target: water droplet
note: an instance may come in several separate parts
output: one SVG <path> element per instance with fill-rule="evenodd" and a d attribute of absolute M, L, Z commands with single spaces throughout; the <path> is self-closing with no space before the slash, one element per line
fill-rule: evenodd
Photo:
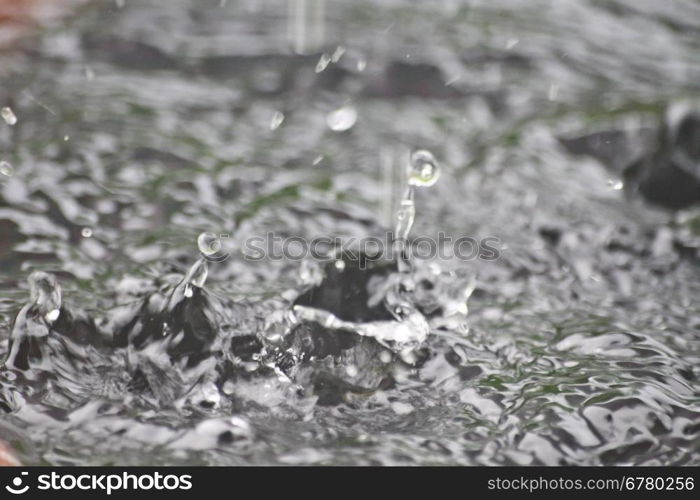
<path fill-rule="evenodd" d="M 85 78 L 89 81 L 93 81 L 95 78 L 95 74 L 93 70 L 90 66 L 86 66 L 84 71 L 85 73 Z"/>
<path fill-rule="evenodd" d="M 438 180 L 440 173 L 439 165 L 432 153 L 426 150 L 418 150 L 413 152 L 410 159 L 409 184 L 413 186 L 432 186 Z"/>
<path fill-rule="evenodd" d="M 10 107 L 3 107 L 0 111 L 0 115 L 7 124 L 11 126 L 16 124 L 17 122 L 17 118 L 13 111 Z"/>
<path fill-rule="evenodd" d="M 363 72 L 366 68 L 367 63 L 365 59 L 358 59 L 356 66 L 358 72 Z"/>
<path fill-rule="evenodd" d="M 5 175 L 3 176 L 11 177 L 14 173 L 14 168 L 9 162 L 2 160 L 4 161 L 0 161 L 0 174 Z"/>
<path fill-rule="evenodd" d="M 349 106 L 344 106 L 336 110 L 329 113 L 326 118 L 326 122 L 330 129 L 337 132 L 349 130 L 355 123 L 357 119 L 357 112 L 354 107 L 347 105 Z"/>
<path fill-rule="evenodd" d="M 315 68 L 315 73 L 320 73 L 325 70 L 330 63 L 332 59 L 328 54 L 324 53 L 323 53 L 320 58 Z"/>
<path fill-rule="evenodd" d="M 197 243 L 199 251 L 204 255 L 209 256 L 213 255 L 218 252 L 221 248 L 221 241 L 218 235 L 211 233 L 207 232 L 203 232 L 198 236 Z"/>
<path fill-rule="evenodd" d="M 125 6 L 125 0 L 115 0 L 116 6 L 121 9 L 122 8 Z"/>
<path fill-rule="evenodd" d="M 312 163 L 314 166 L 319 164 L 323 159 L 323 157 L 321 154 L 314 159 Z"/>
<path fill-rule="evenodd" d="M 551 101 L 556 101 L 558 96 L 559 90 L 559 86 L 556 84 L 552 83 L 549 87 L 548 92 L 548 100 Z"/>
<path fill-rule="evenodd" d="M 340 259 L 335 261 L 334 265 L 337 270 L 343 272 L 346 266 L 346 265 L 345 261 L 344 261 Z"/>
<path fill-rule="evenodd" d="M 81 234 L 84 238 L 88 238 L 92 237 L 93 233 L 93 231 L 92 229 L 88 227 L 84 227 L 81 232 Z"/>
<path fill-rule="evenodd" d="M 346 50 L 345 46 L 339 45 L 335 50 L 331 57 L 331 61 L 334 63 L 337 63 L 345 52 Z"/>
<path fill-rule="evenodd" d="M 70 140 L 70 136 L 69 135 L 65 135 L 63 139 L 65 141 L 63 142 L 68 142 Z"/>
<path fill-rule="evenodd" d="M 390 352 L 386 351 L 382 351 L 379 356 L 380 361 L 385 364 L 387 364 L 391 362 L 392 358 L 392 356 Z"/>
<path fill-rule="evenodd" d="M 358 368 L 354 365 L 350 364 L 346 366 L 345 370 L 348 376 L 353 377 L 355 377 L 358 373 Z"/>
<path fill-rule="evenodd" d="M 506 50 L 510 50 L 516 46 L 519 42 L 520 41 L 516 38 L 510 38 L 512 39 L 508 39 L 506 43 Z"/>
<path fill-rule="evenodd" d="M 607 184 L 612 190 L 619 190 L 623 189 L 624 185 L 624 183 L 620 180 L 608 179 Z"/>
<path fill-rule="evenodd" d="M 280 127 L 280 126 L 283 122 L 285 118 L 285 116 L 282 112 L 276 111 L 275 111 L 271 119 L 270 124 L 270 130 L 275 130 Z"/>

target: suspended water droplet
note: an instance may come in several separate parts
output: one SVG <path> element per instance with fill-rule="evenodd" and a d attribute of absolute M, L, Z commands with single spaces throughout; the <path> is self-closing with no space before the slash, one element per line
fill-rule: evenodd
<path fill-rule="evenodd" d="M 346 50 L 345 46 L 339 45 L 335 50 L 331 57 L 331 61 L 334 63 L 337 63 L 345 52 Z"/>
<path fill-rule="evenodd" d="M 3 107 L 0 111 L 0 115 L 7 124 L 11 126 L 16 124 L 18 120 L 12 109 L 9 107 Z"/>
<path fill-rule="evenodd" d="M 326 120 L 327 124 L 331 130 L 338 132 L 348 130 L 353 127 L 357 119 L 357 110 L 352 106 L 348 105 L 331 112 L 327 115 Z"/>
<path fill-rule="evenodd" d="M 28 280 L 30 287 L 30 296 L 32 301 L 37 308 L 40 314 L 44 316 L 47 321 L 52 322 L 56 320 L 60 316 L 61 300 L 61 290 L 55 278 L 52 274 L 41 271 L 35 271 L 29 275 Z"/>
<path fill-rule="evenodd" d="M 8 162 L 4 160 L 0 162 L 0 174 L 5 176 L 10 177 L 14 174 L 14 167 Z"/>
<path fill-rule="evenodd" d="M 92 237 L 93 233 L 93 230 L 89 227 L 84 227 L 81 232 L 81 234 L 84 238 L 88 238 Z"/>
<path fill-rule="evenodd" d="M 213 255 L 218 252 L 221 248 L 221 241 L 218 235 L 211 233 L 207 232 L 203 232 L 198 236 L 197 243 L 199 251 L 204 255 L 209 256 Z"/>
<path fill-rule="evenodd" d="M 409 184 L 413 186 L 432 186 L 438 180 L 440 173 L 439 165 L 432 153 L 426 150 L 418 150 L 413 152 L 410 159 L 409 178 Z"/>
<path fill-rule="evenodd" d="M 276 111 L 275 111 L 271 119 L 270 124 L 270 130 L 275 130 L 279 128 L 283 122 L 285 118 L 285 116 L 282 112 Z"/>
<path fill-rule="evenodd" d="M 320 73 L 326 69 L 330 63 L 332 59 L 330 55 L 323 53 L 320 58 L 316 65 L 315 70 L 316 73 Z"/>
<path fill-rule="evenodd" d="M 608 187 L 612 189 L 613 190 L 619 190 L 623 189 L 624 185 L 624 184 L 621 180 L 609 179 L 608 179 L 607 183 Z"/>

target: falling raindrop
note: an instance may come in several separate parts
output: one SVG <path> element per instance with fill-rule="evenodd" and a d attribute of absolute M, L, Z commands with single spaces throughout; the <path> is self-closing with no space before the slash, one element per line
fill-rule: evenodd
<path fill-rule="evenodd" d="M 15 114 L 11 108 L 9 107 L 3 107 L 0 111 L 0 115 L 7 124 L 11 126 L 16 124 L 18 120 Z"/>
<path fill-rule="evenodd" d="M 367 63 L 365 59 L 358 59 L 356 66 L 358 72 L 363 72 L 366 68 Z"/>
<path fill-rule="evenodd" d="M 413 152 L 410 159 L 409 178 L 409 184 L 413 186 L 432 186 L 438 180 L 440 172 L 439 166 L 435 158 L 432 153 L 426 150 L 418 150 Z"/>
<path fill-rule="evenodd" d="M 84 72 L 85 70 L 85 78 L 89 81 L 93 81 L 95 78 L 95 74 L 93 70 L 90 66 L 86 66 Z"/>
<path fill-rule="evenodd" d="M 8 162 L 4 160 L 0 162 L 0 174 L 5 176 L 10 177 L 13 175 L 14 171 L 14 167 Z"/>
<path fill-rule="evenodd" d="M 63 142 L 68 142 L 70 140 L 70 136 L 69 135 L 65 135 L 63 139 L 65 141 Z"/>
<path fill-rule="evenodd" d="M 328 66 L 333 58 L 331 56 L 325 53 L 323 53 L 320 58 L 316 65 L 315 70 L 316 73 L 320 73 L 324 71 Z"/>
<path fill-rule="evenodd" d="M 125 6 L 125 0 L 115 0 L 116 6 L 121 9 L 122 8 Z"/>
<path fill-rule="evenodd" d="M 508 39 L 506 43 L 506 50 L 510 50 L 516 46 L 519 42 L 520 41 L 516 38 L 510 38 L 512 39 Z"/>
<path fill-rule="evenodd" d="M 559 90 L 559 86 L 556 84 L 552 83 L 549 87 L 548 92 L 548 100 L 551 101 L 556 101 L 558 96 Z"/>
<path fill-rule="evenodd" d="M 337 132 L 346 131 L 353 127 L 357 119 L 357 112 L 353 106 L 347 105 L 329 113 L 326 118 L 326 122 L 330 129 Z"/>
<path fill-rule="evenodd" d="M 275 111 L 271 119 L 270 124 L 270 130 L 275 130 L 279 128 L 283 122 L 285 118 L 285 116 L 282 112 L 276 111 Z"/>
<path fill-rule="evenodd" d="M 84 227 L 81 232 L 81 234 L 84 238 L 88 238 L 92 237 L 93 233 L 93 231 L 92 229 L 88 227 Z"/>

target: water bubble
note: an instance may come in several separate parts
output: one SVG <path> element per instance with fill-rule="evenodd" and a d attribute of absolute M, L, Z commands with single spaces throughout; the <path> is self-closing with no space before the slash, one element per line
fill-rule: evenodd
<path fill-rule="evenodd" d="M 325 53 L 323 53 L 320 58 L 315 68 L 315 73 L 320 73 L 326 69 L 330 63 L 332 59 L 332 57 Z"/>
<path fill-rule="evenodd" d="M 199 251 L 204 255 L 209 256 L 213 255 L 218 252 L 221 248 L 221 241 L 218 235 L 211 233 L 207 232 L 203 232 L 198 236 L 197 243 Z"/>
<path fill-rule="evenodd" d="M 270 124 L 270 130 L 274 130 L 278 129 L 283 122 L 285 118 L 285 116 L 282 112 L 276 111 L 275 111 L 271 119 Z"/>
<path fill-rule="evenodd" d="M 432 186 L 438 180 L 440 173 L 439 165 L 432 153 L 426 150 L 418 150 L 412 153 L 410 160 L 409 178 L 408 181 L 411 186 Z"/>
<path fill-rule="evenodd" d="M 17 122 L 17 118 L 13 111 L 10 107 L 3 107 L 0 111 L 0 115 L 7 124 L 11 126 L 16 124 Z"/>
<path fill-rule="evenodd" d="M 337 63 L 345 52 L 346 50 L 345 46 L 339 45 L 335 50 L 331 57 L 331 61 L 334 63 Z"/>
<path fill-rule="evenodd" d="M 13 175 L 14 171 L 14 167 L 8 162 L 3 160 L 4 161 L 0 161 L 0 174 L 5 176 L 10 177 Z"/>
<path fill-rule="evenodd" d="M 331 112 L 327 115 L 326 120 L 327 124 L 331 130 L 338 132 L 348 130 L 353 127 L 357 119 L 357 112 L 354 107 L 348 105 Z"/>
<path fill-rule="evenodd" d="M 81 232 L 81 234 L 84 238 L 88 238 L 92 237 L 93 233 L 93 231 L 92 229 L 88 227 L 84 227 Z"/>

